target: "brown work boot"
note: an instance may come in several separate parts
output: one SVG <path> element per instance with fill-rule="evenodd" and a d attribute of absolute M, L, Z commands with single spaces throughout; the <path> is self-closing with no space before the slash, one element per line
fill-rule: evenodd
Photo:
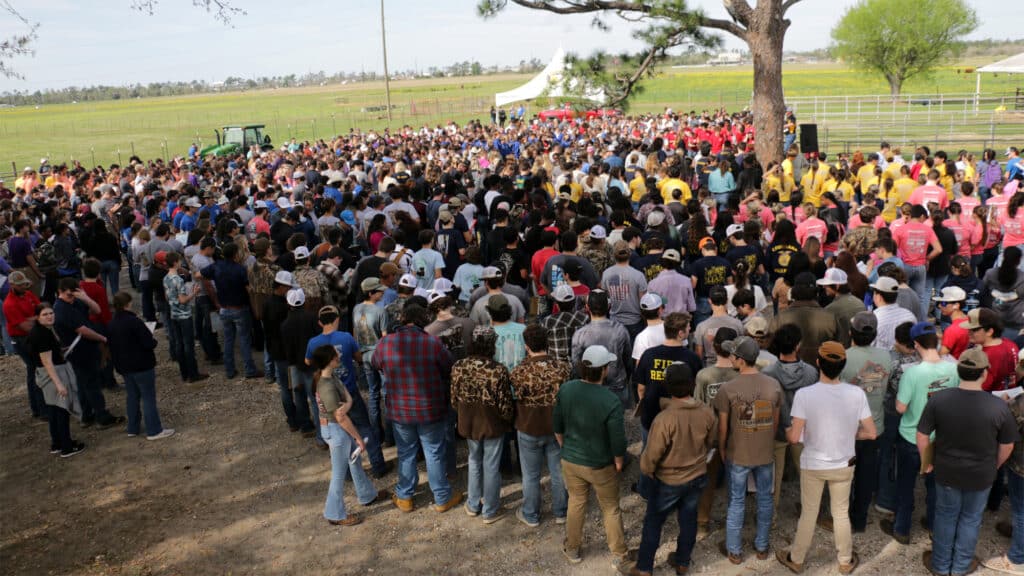
<path fill-rule="evenodd" d="M 735 565 L 739 565 L 743 563 L 742 555 L 735 555 L 729 552 L 726 545 L 726 541 L 720 541 L 718 547 L 720 552 L 723 556 L 727 557 L 730 562 Z"/>
<path fill-rule="evenodd" d="M 411 513 L 414 509 L 413 499 L 401 499 L 396 495 L 392 493 L 392 501 L 397 508 L 401 511 L 407 513 Z"/>
<path fill-rule="evenodd" d="M 451 496 L 451 498 L 445 504 L 439 505 L 435 504 L 433 507 L 434 510 L 439 513 L 443 513 L 457 506 L 462 502 L 463 498 L 462 494 L 458 493 Z"/>
<path fill-rule="evenodd" d="M 329 524 L 336 526 L 354 526 L 362 523 L 362 518 L 355 515 L 351 515 L 344 519 L 340 520 L 328 520 Z"/>
<path fill-rule="evenodd" d="M 859 558 L 856 552 L 852 552 L 851 560 L 849 563 L 845 564 L 840 563 L 838 567 L 839 572 L 844 575 L 851 574 L 859 564 Z"/>

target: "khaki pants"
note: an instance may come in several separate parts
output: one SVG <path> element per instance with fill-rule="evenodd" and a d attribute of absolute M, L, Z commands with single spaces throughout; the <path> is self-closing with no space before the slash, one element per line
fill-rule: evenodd
<path fill-rule="evenodd" d="M 707 483 L 701 495 L 698 506 L 698 515 L 697 517 L 698 525 L 706 525 L 710 520 L 710 513 L 713 505 L 716 487 L 722 468 L 722 460 L 717 450 L 710 462 L 707 463 Z"/>
<path fill-rule="evenodd" d="M 774 505 L 777 510 L 781 491 L 781 485 L 786 465 L 786 452 L 788 446 L 792 464 L 798 471 L 800 468 L 800 457 L 802 453 L 803 444 L 790 444 L 787 442 L 776 441 L 774 455 L 774 482 L 773 491 Z"/>
<path fill-rule="evenodd" d="M 849 564 L 852 560 L 852 538 L 851 527 L 848 513 L 850 492 L 855 467 L 850 467 L 828 470 L 813 470 L 801 469 L 801 501 L 802 509 L 795 538 L 790 550 L 792 561 L 799 564 L 804 562 L 813 537 L 823 490 L 827 483 L 829 488 L 835 544 L 840 564 Z"/>
<path fill-rule="evenodd" d="M 563 459 L 562 464 L 563 477 L 568 496 L 566 548 L 570 550 L 580 550 L 583 528 L 589 495 L 592 487 L 596 494 L 599 506 L 602 512 L 605 531 L 609 549 L 612 553 L 622 556 L 627 553 L 621 511 L 619 504 L 619 479 L 614 465 L 596 469 L 571 463 Z"/>

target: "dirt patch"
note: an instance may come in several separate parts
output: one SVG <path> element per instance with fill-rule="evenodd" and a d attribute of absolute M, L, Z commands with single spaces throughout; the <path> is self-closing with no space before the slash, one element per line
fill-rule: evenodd
<path fill-rule="evenodd" d="M 576 575 L 613 574 L 596 503 L 589 510 L 582 564 L 570 566 L 560 554 L 564 530 L 546 515 L 536 530 L 520 524 L 512 514 L 522 498 L 518 476 L 505 478 L 501 497 L 509 514 L 491 527 L 457 509 L 439 515 L 429 508 L 431 498 L 423 469 L 414 513 L 404 515 L 388 503 L 359 507 L 348 484 L 346 506 L 365 517 L 362 525 L 351 528 L 331 528 L 321 516 L 331 469 L 328 456 L 311 442 L 287 431 L 275 385 L 251 380 L 226 381 L 220 369 L 208 367 L 214 377 L 201 385 L 182 385 L 162 343 L 158 356 L 158 398 L 164 424 L 179 431 L 173 438 L 156 442 L 127 437 L 122 430 L 71 429 L 74 437 L 88 444 L 87 450 L 71 460 L 48 455 L 48 430 L 28 417 L 23 366 L 16 357 L 0 357 L 0 574 L 97 576 L 104 575 L 307 574 L 565 574 Z M 920 556 L 929 539 L 915 524 L 912 546 L 902 547 L 881 534 L 874 514 L 867 534 L 854 536 L 862 562 L 857 574 L 923 574 Z M 743 566 L 732 566 L 717 554 L 717 543 L 724 538 L 725 491 L 718 490 L 712 533 L 696 546 L 693 569 L 696 574 L 788 574 L 775 560 L 759 561 L 751 555 Z M 629 546 L 638 547 L 646 503 L 628 490 L 638 471 L 634 460 L 622 481 L 622 507 Z M 795 529 L 798 486 L 787 482 L 772 538 L 773 547 L 786 547 Z M 836 574 L 831 535 L 818 529 L 805 574 Z M 982 559 L 1005 550 L 1009 543 L 994 532 L 996 515 L 987 512 L 977 553 Z M 655 573 L 669 574 L 662 566 L 673 549 L 677 528 L 671 519 L 664 532 Z M 465 445 L 460 443 L 458 490 L 465 491 Z M 106 393 L 113 412 L 123 412 L 124 392 Z M 628 421 L 632 454 L 640 450 L 637 421 Z M 748 505 L 746 548 L 752 543 L 753 500 Z M 374 482 L 378 488 L 391 488 L 395 473 Z M 384 451 L 388 460 L 394 459 L 394 448 Z M 922 496 L 916 516 L 923 514 L 923 491 Z"/>

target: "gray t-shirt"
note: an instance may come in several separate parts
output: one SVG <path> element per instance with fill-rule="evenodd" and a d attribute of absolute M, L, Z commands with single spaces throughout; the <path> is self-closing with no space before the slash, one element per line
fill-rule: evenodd
<path fill-rule="evenodd" d="M 737 335 L 744 335 L 744 329 L 741 321 L 730 316 L 712 316 L 698 324 L 694 332 L 694 343 L 703 346 L 702 359 L 706 367 L 712 365 L 718 360 L 713 345 L 715 336 L 720 328 L 725 327 L 729 327 L 736 331 Z"/>
<path fill-rule="evenodd" d="M 602 275 L 600 286 L 608 293 L 610 305 L 610 317 L 625 326 L 636 325 L 641 319 L 639 302 L 642 293 L 647 291 L 647 282 L 643 273 L 631 266 L 614 265 L 606 269 Z"/>
<path fill-rule="evenodd" d="M 423 248 L 415 253 L 412 259 L 412 273 L 417 277 L 418 287 L 428 290 L 432 289 L 435 278 L 435 269 L 445 269 L 445 263 L 443 255 L 439 252 L 430 248 Z"/>
<path fill-rule="evenodd" d="M 194 273 L 198 273 L 207 267 L 213 264 L 214 260 L 200 253 L 197 253 L 192 256 L 190 261 L 191 265 L 191 269 Z M 197 281 L 197 284 L 200 286 L 198 296 L 206 296 L 207 294 L 203 281 Z"/>
<path fill-rule="evenodd" d="M 483 326 L 491 326 L 491 318 L 486 306 L 491 296 L 489 293 L 482 297 L 473 305 L 469 317 L 476 325 Z M 507 298 L 512 310 L 512 316 L 511 321 L 521 323 L 525 321 L 526 313 L 525 309 L 520 301 L 516 298 Z"/>
<path fill-rule="evenodd" d="M 887 385 L 893 369 L 892 357 L 889 351 L 874 347 L 855 346 L 847 350 L 847 361 L 844 369 L 840 376 L 841 381 L 860 387 L 865 393 L 879 437 L 884 430 L 884 410 L 883 406 Z"/>

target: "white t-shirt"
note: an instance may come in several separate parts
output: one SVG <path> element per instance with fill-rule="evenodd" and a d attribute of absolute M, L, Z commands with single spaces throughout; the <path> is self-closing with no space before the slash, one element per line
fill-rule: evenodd
<path fill-rule="evenodd" d="M 635 338 L 632 353 L 632 357 L 634 362 L 638 361 L 647 349 L 664 344 L 665 338 L 664 323 L 644 328 Z"/>
<path fill-rule="evenodd" d="M 801 469 L 824 470 L 846 468 L 855 454 L 856 434 L 861 420 L 872 417 L 866 394 L 861 388 L 847 383 L 829 384 L 819 382 L 811 386 L 799 389 L 795 396 L 790 416 L 805 420 L 803 439 L 804 448 L 800 460 Z"/>

